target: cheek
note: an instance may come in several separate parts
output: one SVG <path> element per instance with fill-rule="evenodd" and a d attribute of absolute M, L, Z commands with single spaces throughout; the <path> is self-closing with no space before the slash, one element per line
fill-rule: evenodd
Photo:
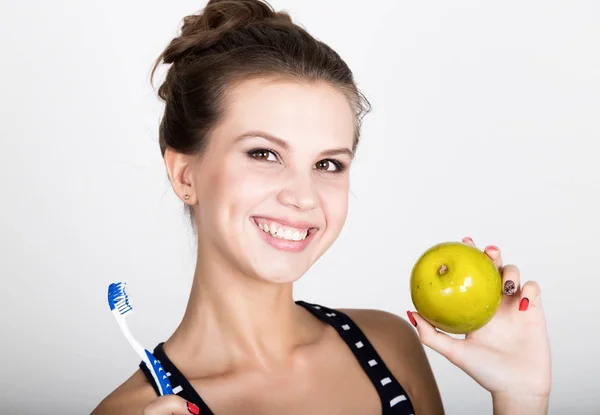
<path fill-rule="evenodd" d="M 212 223 L 216 225 L 228 222 L 228 218 L 235 214 L 240 208 L 239 203 L 244 200 L 244 193 L 248 190 L 244 182 L 245 177 L 239 170 L 234 163 L 224 161 L 220 163 L 216 162 L 206 163 L 198 173 L 198 177 L 200 185 L 199 194 L 199 210 L 204 221 Z"/>
<path fill-rule="evenodd" d="M 346 184 L 338 184 L 334 186 L 323 186 L 320 190 L 320 198 L 321 204 L 327 223 L 327 227 L 338 232 L 341 230 L 346 219 L 348 210 L 348 188 Z"/>
<path fill-rule="evenodd" d="M 223 176 L 219 181 L 220 191 L 224 205 L 228 207 L 232 216 L 247 214 L 249 210 L 260 204 L 271 194 L 276 190 L 278 183 L 274 174 L 250 168 L 246 164 L 235 164 L 224 170 Z"/>

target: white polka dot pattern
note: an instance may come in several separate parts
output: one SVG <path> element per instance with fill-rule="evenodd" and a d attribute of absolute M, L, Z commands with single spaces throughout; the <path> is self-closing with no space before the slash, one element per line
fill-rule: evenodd
<path fill-rule="evenodd" d="M 378 392 L 382 405 L 382 415 L 414 415 L 414 409 L 403 388 L 391 373 L 371 343 L 360 329 L 345 313 L 322 306 L 297 300 L 297 304 L 301 305 L 322 320 L 332 325 L 338 332 L 344 341 L 348 344 Z"/>
<path fill-rule="evenodd" d="M 348 346 L 375 387 L 380 398 L 382 406 L 382 415 L 414 415 L 414 410 L 412 404 L 405 391 L 389 370 L 373 346 L 358 326 L 345 313 L 322 306 L 301 301 L 296 301 L 297 304 L 305 308 L 318 318 L 334 327 L 340 336 Z M 160 360 L 170 384 L 174 386 L 172 392 L 199 406 L 202 415 L 214 415 L 214 414 L 189 382 L 166 355 L 161 343 L 154 349 L 154 355 Z M 139 366 L 158 394 L 158 389 L 151 374 L 142 361 Z"/>

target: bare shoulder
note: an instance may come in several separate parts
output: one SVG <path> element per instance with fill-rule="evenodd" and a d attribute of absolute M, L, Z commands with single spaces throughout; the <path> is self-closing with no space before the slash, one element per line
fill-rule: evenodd
<path fill-rule="evenodd" d="M 102 400 L 90 415 L 110 415 L 141 414 L 144 407 L 157 398 L 157 394 L 153 388 L 147 381 L 142 372 L 138 369 L 133 375 Z"/>
<path fill-rule="evenodd" d="M 437 384 L 423 346 L 414 327 L 406 320 L 393 313 L 381 310 L 369 309 L 338 309 L 351 318 L 365 334 L 394 376 L 407 392 L 414 406 L 417 413 L 438 414 L 444 414 L 442 402 Z"/>
<path fill-rule="evenodd" d="M 415 330 L 409 322 L 393 313 L 381 310 L 371 309 L 339 309 L 349 316 L 360 328 L 374 345 L 378 350 L 377 343 L 384 349 L 392 348 L 397 351 L 401 350 L 410 352 L 422 349 L 422 345 Z"/>

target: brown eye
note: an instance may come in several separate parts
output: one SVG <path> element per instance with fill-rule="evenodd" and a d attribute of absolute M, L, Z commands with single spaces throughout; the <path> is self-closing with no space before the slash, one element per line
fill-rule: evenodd
<path fill-rule="evenodd" d="M 334 160 L 329 159 L 325 159 L 316 163 L 315 168 L 315 169 L 328 172 L 334 173 L 338 173 L 343 171 L 344 170 L 344 166 L 340 163 Z"/>
<path fill-rule="evenodd" d="M 316 168 L 320 170 L 329 170 L 329 169 L 332 164 L 329 160 L 322 160 L 317 163 Z"/>
<path fill-rule="evenodd" d="M 263 159 L 267 159 L 269 155 L 269 152 L 264 150 L 258 150 L 258 151 L 254 153 L 254 157 L 257 158 Z"/>
<path fill-rule="evenodd" d="M 256 149 L 251 151 L 247 153 L 252 157 L 260 161 L 277 161 L 277 157 L 273 151 L 265 149 Z"/>

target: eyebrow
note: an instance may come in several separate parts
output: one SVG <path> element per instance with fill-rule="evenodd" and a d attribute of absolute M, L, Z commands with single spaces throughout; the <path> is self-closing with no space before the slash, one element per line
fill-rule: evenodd
<path fill-rule="evenodd" d="M 286 150 L 290 150 L 290 145 L 284 140 L 280 138 L 264 132 L 260 131 L 253 131 L 242 134 L 235 139 L 235 142 L 243 141 L 243 140 L 251 138 L 262 138 L 275 144 Z M 332 156 L 344 154 L 348 156 L 352 159 L 354 157 L 354 153 L 350 149 L 345 147 L 330 149 L 322 152 L 321 155 L 326 156 Z"/>

